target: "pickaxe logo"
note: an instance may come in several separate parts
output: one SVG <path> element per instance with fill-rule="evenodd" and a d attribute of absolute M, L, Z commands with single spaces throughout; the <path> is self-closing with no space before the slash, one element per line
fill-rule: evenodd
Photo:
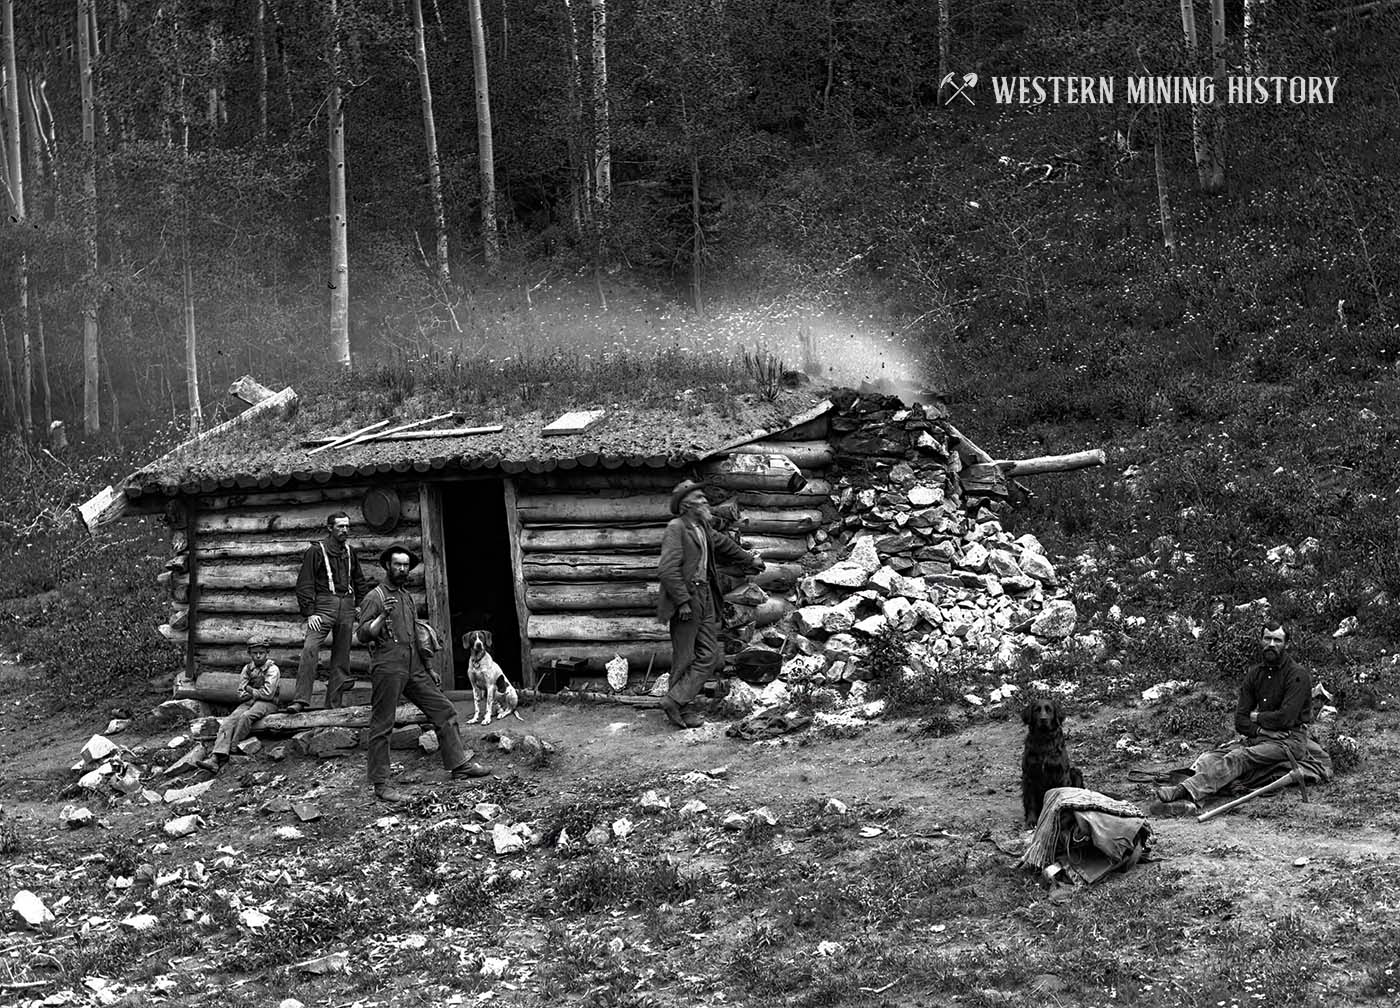
<path fill-rule="evenodd" d="M 968 92 L 977 85 L 979 78 L 976 73 L 968 73 L 960 75 L 949 73 L 940 81 L 940 89 L 951 87 L 952 91 L 944 100 L 944 105 L 949 104 L 960 96 L 970 104 L 975 104 L 975 100 Z"/>

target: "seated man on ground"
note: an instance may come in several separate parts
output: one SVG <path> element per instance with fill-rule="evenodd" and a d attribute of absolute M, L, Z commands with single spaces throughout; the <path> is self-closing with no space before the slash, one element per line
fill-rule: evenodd
<path fill-rule="evenodd" d="M 237 693 L 240 705 L 222 721 L 210 756 L 197 762 L 198 767 L 217 773 L 229 759 L 232 747 L 250 735 L 253 727 L 264 715 L 276 711 L 280 671 L 278 666 L 270 660 L 268 639 L 260 634 L 255 634 L 248 639 L 248 653 L 251 660 L 242 667 Z"/>
<path fill-rule="evenodd" d="M 1277 621 L 1268 621 L 1262 629 L 1259 641 L 1261 658 L 1247 669 L 1240 690 L 1234 726 L 1242 738 L 1200 755 L 1191 766 L 1191 775 L 1179 784 L 1168 784 L 1157 788 L 1156 797 L 1163 802 L 1188 801 L 1197 803 L 1236 781 L 1263 772 L 1270 781 L 1298 766 L 1314 780 L 1330 777 L 1330 758 L 1316 744 L 1310 746 L 1308 724 L 1311 719 L 1313 683 L 1310 674 L 1287 653 L 1288 633 Z"/>

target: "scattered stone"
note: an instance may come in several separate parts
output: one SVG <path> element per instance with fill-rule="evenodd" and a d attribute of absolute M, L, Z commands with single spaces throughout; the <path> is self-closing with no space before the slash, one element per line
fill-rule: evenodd
<path fill-rule="evenodd" d="M 159 923 L 157 916 L 147 913 L 129 916 L 119 922 L 121 926 L 128 928 L 133 931 L 147 931 L 156 928 Z"/>
<path fill-rule="evenodd" d="M 115 771 L 115 767 L 109 763 L 104 763 L 80 777 L 77 783 L 81 787 L 88 790 L 95 790 L 101 787 Z"/>
<path fill-rule="evenodd" d="M 327 727 L 310 729 L 298 733 L 292 738 L 292 743 L 302 754 L 322 757 L 340 750 L 354 748 L 359 745 L 359 733 L 352 729 L 341 727 Z"/>
<path fill-rule="evenodd" d="M 165 770 L 165 775 L 171 777 L 198 769 L 197 763 L 206 757 L 206 747 L 200 743 L 196 743 L 193 747 Z"/>
<path fill-rule="evenodd" d="M 108 736 L 120 733 L 124 731 L 131 725 L 131 718 L 112 718 L 104 730 L 103 734 Z"/>
<path fill-rule="evenodd" d="M 612 831 L 615 837 L 620 840 L 626 838 L 633 831 L 634 827 L 632 822 L 624 817 L 616 820 L 612 823 Z"/>
<path fill-rule="evenodd" d="M 207 824 L 201 816 L 191 814 L 171 819 L 164 824 L 164 832 L 173 837 L 181 837 L 188 836 Z"/>
<path fill-rule="evenodd" d="M 12 909 L 29 927 L 37 930 L 46 927 L 55 921 L 55 917 L 40 897 L 28 890 L 19 890 L 13 898 Z"/>
<path fill-rule="evenodd" d="M 268 758 L 275 762 L 280 762 L 286 759 L 288 754 L 286 744 L 279 744 L 270 748 L 267 753 Z"/>
<path fill-rule="evenodd" d="M 516 740 L 511 736 L 507 734 L 501 734 L 497 741 L 497 748 L 502 752 L 511 752 L 516 746 Z"/>
<path fill-rule="evenodd" d="M 648 790 L 639 797 L 637 804 L 644 812 L 653 813 L 659 813 L 670 808 L 671 804 L 669 797 L 660 796 L 655 790 Z"/>
<path fill-rule="evenodd" d="M 502 855 L 518 853 L 524 850 L 526 846 L 526 841 L 519 832 L 511 827 L 498 822 L 492 829 L 490 836 L 496 855 Z"/>
<path fill-rule="evenodd" d="M 489 979 L 502 979 L 506 976 L 509 966 L 509 960 L 502 958 L 485 956 L 478 971 L 479 976 Z"/>
<path fill-rule="evenodd" d="M 1030 631 L 1037 636 L 1055 639 L 1064 639 L 1073 633 L 1077 620 L 1077 611 L 1072 601 L 1064 600 L 1053 600 L 1046 603 L 1043 609 L 1032 621 Z"/>
<path fill-rule="evenodd" d="M 304 839 L 305 834 L 295 826 L 285 825 L 276 828 L 273 832 L 274 837 L 278 839 L 290 841 Z"/>
<path fill-rule="evenodd" d="M 292 810 L 292 804 L 289 799 L 283 796 L 274 796 L 260 806 L 258 810 L 260 814 L 268 815 L 283 814 Z"/>
<path fill-rule="evenodd" d="M 439 751 L 440 745 L 435 731 L 423 731 L 416 738 L 415 743 L 419 750 L 425 754 L 433 754 Z"/>
<path fill-rule="evenodd" d="M 1057 583 L 1057 577 L 1053 567 L 1042 553 L 1027 550 L 1023 550 L 1018 559 L 1018 564 L 1022 572 L 1040 582 L 1052 585 Z"/>
<path fill-rule="evenodd" d="M 339 951 L 293 964 L 290 968 L 297 972 L 318 975 L 337 974 L 346 972 L 349 960 L 349 954 L 343 951 Z"/>
<path fill-rule="evenodd" d="M 1347 637 L 1355 634 L 1358 628 L 1358 621 L 1356 616 L 1348 616 L 1341 621 L 1335 631 L 1333 632 L 1332 637 L 1337 639 Z"/>
<path fill-rule="evenodd" d="M 80 754 L 83 761 L 89 764 L 100 762 L 119 752 L 119 747 L 114 743 L 102 735 L 93 735 L 83 747 Z"/>
<path fill-rule="evenodd" d="M 916 485 L 909 489 L 907 495 L 908 500 L 911 505 L 922 508 L 941 505 L 945 496 L 943 488 L 925 485 Z"/>
<path fill-rule="evenodd" d="M 419 725 L 405 725 L 394 728 L 390 737 L 390 748 L 400 750 L 417 748 L 419 736 L 423 733 Z"/>
<path fill-rule="evenodd" d="M 196 719 L 189 725 L 190 735 L 195 738 L 203 740 L 211 740 L 217 737 L 222 718 L 210 716 Z"/>
<path fill-rule="evenodd" d="M 822 811 L 826 814 L 844 816 L 848 814 L 848 807 L 845 803 L 838 799 L 832 798 L 828 798 L 823 807 Z"/>
<path fill-rule="evenodd" d="M 159 704 L 152 712 L 153 718 L 157 724 L 164 726 L 188 723 L 196 718 L 211 715 L 211 710 L 208 704 L 196 699 L 172 699 Z"/>
<path fill-rule="evenodd" d="M 967 546 L 964 550 L 961 558 L 958 563 L 959 568 L 978 573 L 985 571 L 989 561 L 989 552 L 978 543 L 974 542 Z"/>
<path fill-rule="evenodd" d="M 598 824 L 589 829 L 583 839 L 589 846 L 600 847 L 608 845 L 614 839 L 610 828 L 604 824 Z M 497 853 L 503 853 L 498 847 Z"/>
<path fill-rule="evenodd" d="M 720 824 L 726 829 L 737 831 L 743 830 L 748 824 L 748 817 L 741 813 L 734 811 L 730 811 L 725 816 Z"/>
<path fill-rule="evenodd" d="M 322 813 L 318 806 L 312 803 L 302 802 L 291 803 L 291 810 L 301 822 L 305 823 L 315 821 L 322 817 Z"/>
<path fill-rule="evenodd" d="M 841 561 L 826 570 L 814 575 L 814 579 L 824 584 L 855 589 L 863 586 L 869 574 L 880 566 L 879 562 L 870 567 L 850 561 Z"/>
<path fill-rule="evenodd" d="M 181 788 L 168 788 L 162 797 L 165 804 L 175 807 L 181 807 L 195 804 L 199 799 L 215 782 L 211 779 Z"/>
<path fill-rule="evenodd" d="M 251 756 L 255 755 L 261 751 L 263 747 L 262 741 L 256 737 L 250 737 L 243 740 L 236 745 L 237 751 L 243 755 L 247 756 Z"/>
<path fill-rule="evenodd" d="M 710 810 L 707 804 L 697 799 L 691 799 L 681 806 L 678 812 L 679 816 L 683 819 L 694 818 Z"/>
<path fill-rule="evenodd" d="M 874 536 L 863 535 L 856 538 L 846 562 L 859 568 L 866 574 L 871 574 L 878 570 L 882 565 L 877 551 Z"/>

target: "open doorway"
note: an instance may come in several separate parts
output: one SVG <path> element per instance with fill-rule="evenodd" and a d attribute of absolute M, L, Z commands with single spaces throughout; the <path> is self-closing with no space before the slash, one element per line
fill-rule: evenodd
<path fill-rule="evenodd" d="M 493 636 L 492 657 L 515 685 L 524 683 L 521 666 L 521 630 L 516 608 L 511 542 L 507 524 L 503 481 L 489 479 L 446 484 L 442 488 L 442 510 L 453 651 L 457 688 L 467 688 L 467 655 L 461 644 L 461 636 L 469 630 L 488 630 Z"/>

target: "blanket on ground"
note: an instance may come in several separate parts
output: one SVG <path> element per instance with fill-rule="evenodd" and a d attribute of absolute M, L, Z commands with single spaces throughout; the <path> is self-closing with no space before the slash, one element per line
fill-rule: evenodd
<path fill-rule="evenodd" d="M 1150 846 L 1151 829 L 1142 810 L 1135 805 L 1083 788 L 1055 788 L 1046 792 L 1045 804 L 1028 847 L 1016 866 L 1038 871 L 1058 862 L 1063 863 L 1073 881 L 1091 883 L 1113 870 L 1128 867 L 1138 861 Z"/>

